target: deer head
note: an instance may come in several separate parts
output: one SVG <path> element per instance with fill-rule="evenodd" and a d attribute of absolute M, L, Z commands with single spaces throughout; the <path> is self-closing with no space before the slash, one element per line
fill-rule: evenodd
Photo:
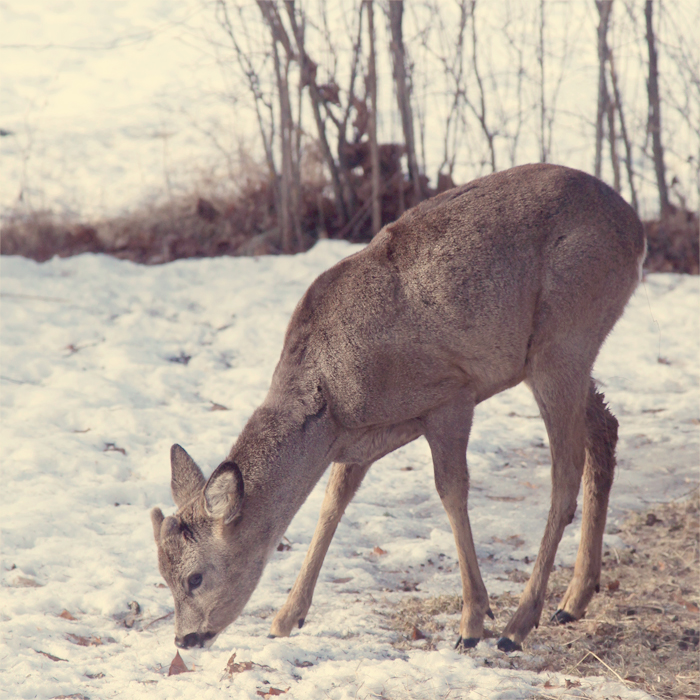
<path fill-rule="evenodd" d="M 173 499 L 178 508 L 176 515 L 165 517 L 159 508 L 153 509 L 151 515 L 158 552 L 159 569 L 173 595 L 175 607 L 175 644 L 182 648 L 210 646 L 220 632 L 238 617 L 259 581 L 267 559 L 269 547 L 261 544 L 261 530 L 247 522 L 255 517 L 255 510 L 246 507 L 245 484 L 240 468 L 233 461 L 225 461 L 217 467 L 208 480 L 185 450 L 178 445 L 171 447 L 171 487 Z"/>

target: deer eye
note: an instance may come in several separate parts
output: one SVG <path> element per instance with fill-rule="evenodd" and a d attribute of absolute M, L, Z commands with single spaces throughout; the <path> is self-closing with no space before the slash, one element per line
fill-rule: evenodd
<path fill-rule="evenodd" d="M 197 573 L 192 575 L 188 579 L 188 586 L 190 591 L 191 591 L 197 588 L 201 585 L 203 579 L 202 574 Z"/>

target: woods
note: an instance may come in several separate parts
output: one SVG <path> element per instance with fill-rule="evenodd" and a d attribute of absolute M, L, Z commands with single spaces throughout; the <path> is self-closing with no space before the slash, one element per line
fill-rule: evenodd
<path fill-rule="evenodd" d="M 318 235 L 364 240 L 411 205 L 462 180 L 525 162 L 567 162 L 571 145 L 590 154 L 588 168 L 623 193 L 638 211 L 642 195 L 646 208 L 665 213 L 672 206 L 687 209 L 689 200 L 698 201 L 698 154 L 691 135 L 700 119 L 699 61 L 688 29 L 680 27 L 671 10 L 649 0 L 596 0 L 597 27 L 592 14 L 575 24 L 567 23 L 566 7 L 550 1 L 505 3 L 497 9 L 472 0 L 405 2 L 401 0 L 315 0 L 308 2 L 258 0 L 255 7 L 243 0 L 216 0 L 217 20 L 236 57 L 239 74 L 247 82 L 250 104 L 256 113 L 280 225 L 276 245 L 288 253 L 301 239 L 299 216 L 314 221 Z M 572 75 L 575 54 L 595 42 L 598 66 L 597 105 L 581 100 L 575 113 L 561 107 L 563 91 L 590 91 L 583 76 Z M 303 154 L 317 147 L 327 185 L 316 200 L 304 195 Z M 665 143 L 674 155 L 674 198 L 667 187 Z M 661 114 L 668 111 L 675 130 L 663 130 Z M 682 106 L 669 94 L 675 89 L 686 96 Z M 222 41 L 219 57 L 228 50 Z"/>
<path fill-rule="evenodd" d="M 178 257 L 300 252 L 324 237 L 367 242 L 377 230 L 425 198 L 485 174 L 533 161 L 559 163 L 591 172 L 618 190 L 644 219 L 657 222 L 648 230 L 652 251 L 672 250 L 673 260 L 659 269 L 697 271 L 698 206 L 700 202 L 700 44 L 688 7 L 645 0 L 594 0 L 584 3 L 514 0 L 490 5 L 480 0 L 205 0 L 201 6 L 201 28 L 190 30 L 190 41 L 199 43 L 226 87 L 217 97 L 232 114 L 228 133 L 208 129 L 213 143 L 227 157 L 226 175 L 210 188 L 195 195 L 173 195 L 167 173 L 167 202 L 114 219 L 78 224 L 22 207 L 3 224 L 2 253 L 22 252 L 38 258 L 89 250 L 108 252 L 144 262 L 162 262 Z M 225 141 L 238 144 L 236 154 L 221 145 Z"/>

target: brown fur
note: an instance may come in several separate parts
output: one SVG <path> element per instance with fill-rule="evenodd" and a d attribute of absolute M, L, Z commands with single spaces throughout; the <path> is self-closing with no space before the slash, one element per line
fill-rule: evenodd
<path fill-rule="evenodd" d="M 153 518 L 160 568 L 174 595 L 176 616 L 176 645 L 205 645 L 239 615 L 256 585 L 271 552 L 323 472 L 334 463 L 318 525 L 301 572 L 286 602 L 272 623 L 272 635 L 285 636 L 305 619 L 322 562 L 339 520 L 373 461 L 424 434 L 432 452 L 436 485 L 455 535 L 463 585 L 462 646 L 473 646 L 482 635 L 484 615 L 490 614 L 487 593 L 479 572 L 467 511 L 469 481 L 465 454 L 474 406 L 495 394 L 524 380 L 535 395 L 549 435 L 552 455 L 552 504 L 539 554 L 519 606 L 498 644 L 504 651 L 516 648 L 540 619 L 549 572 L 564 529 L 573 517 L 582 476 L 584 484 L 582 539 L 573 579 L 556 616 L 562 622 L 580 618 L 598 583 L 603 530 L 613 472 L 617 424 L 593 386 L 590 373 L 601 344 L 619 317 L 638 282 L 645 249 L 643 229 L 632 209 L 610 188 L 587 174 L 557 166 L 531 164 L 489 176 L 426 201 L 383 229 L 367 248 L 330 268 L 311 285 L 294 312 L 268 395 L 246 425 L 230 453 L 205 484 L 201 471 L 179 446 L 172 451 L 173 496 L 179 512 L 167 519 L 155 508 Z"/>

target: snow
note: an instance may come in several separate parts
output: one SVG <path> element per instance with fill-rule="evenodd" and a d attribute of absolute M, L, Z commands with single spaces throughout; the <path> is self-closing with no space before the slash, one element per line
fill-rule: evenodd
<path fill-rule="evenodd" d="M 356 698 L 525 698 L 544 691 L 549 696 L 649 698 L 603 678 L 584 679 L 580 688 L 567 690 L 563 676 L 499 668 L 494 639 L 482 641 L 475 651 L 460 656 L 448 639 L 435 651 L 395 649 L 385 613 L 406 595 L 428 597 L 460 591 L 453 538 L 434 486 L 428 448 L 422 439 L 376 463 L 341 522 L 323 568 L 305 627 L 286 639 L 268 639 L 269 625 L 298 572 L 319 511 L 325 479 L 316 488 L 285 533 L 292 549 L 275 554 L 243 615 L 217 639 L 212 649 L 180 652 L 191 673 L 166 677 L 174 652 L 172 619 L 157 620 L 172 611 L 172 597 L 158 574 L 149 510 L 158 505 L 167 514 L 174 510 L 169 490 L 169 447 L 180 442 L 208 474 L 221 461 L 252 411 L 264 398 L 289 316 L 302 292 L 321 271 L 358 248 L 342 242 L 325 242 L 297 257 L 189 259 L 158 267 L 144 267 L 103 256 L 86 255 L 39 264 L 22 258 L 1 258 L 2 324 L 0 552 L 0 697 L 41 699 L 79 694 L 92 698 L 253 698 L 270 686 L 289 691 L 281 697 L 309 700 Z M 697 277 L 654 275 L 646 278 L 604 347 L 594 371 L 620 423 L 619 465 L 611 501 L 607 544 L 622 546 L 614 533 L 624 511 L 682 496 L 698 481 L 698 357 L 700 282 Z M 536 553 L 549 504 L 549 460 L 546 434 L 529 391 L 519 386 L 478 406 L 469 448 L 472 479 L 471 518 L 482 572 L 489 593 L 519 592 L 522 586 L 503 579 L 506 568 L 526 569 Z M 573 564 L 580 521 L 578 515 L 560 545 L 557 564 Z M 238 660 L 260 665 L 230 678 L 224 668 L 233 651 Z M 132 599 L 141 605 L 143 620 L 129 630 L 122 624 Z M 524 653 L 536 653 L 537 629 L 527 639 Z M 402 580 L 419 585 L 417 593 L 400 590 Z M 518 548 L 506 541 L 514 535 L 524 541 Z M 74 643 L 81 638 L 103 643 L 85 646 Z M 76 619 L 59 617 L 65 609 Z M 388 554 L 372 554 L 376 545 Z"/>

